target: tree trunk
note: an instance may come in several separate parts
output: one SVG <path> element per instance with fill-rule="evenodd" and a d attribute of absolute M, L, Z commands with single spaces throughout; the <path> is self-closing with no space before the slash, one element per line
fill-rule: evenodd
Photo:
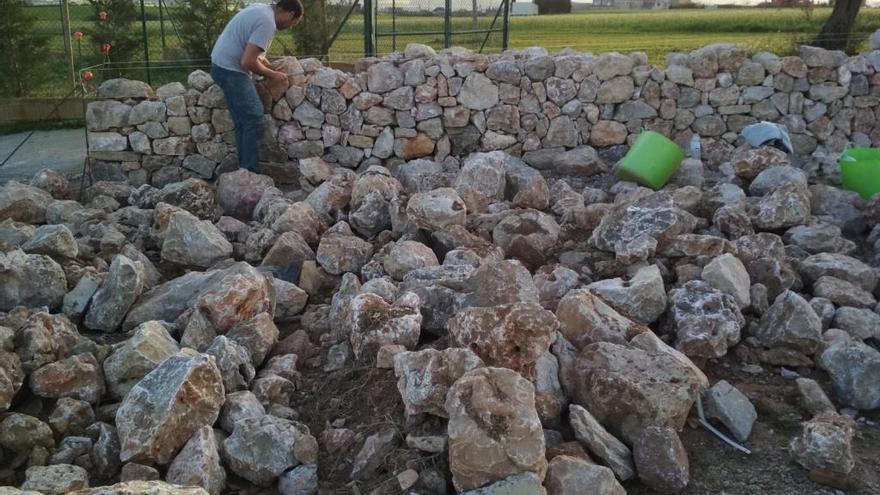
<path fill-rule="evenodd" d="M 836 0 L 831 14 L 823 26 L 819 34 L 812 44 L 827 49 L 842 50 L 846 49 L 850 41 L 852 31 L 855 25 L 856 18 L 862 4 L 862 0 Z"/>

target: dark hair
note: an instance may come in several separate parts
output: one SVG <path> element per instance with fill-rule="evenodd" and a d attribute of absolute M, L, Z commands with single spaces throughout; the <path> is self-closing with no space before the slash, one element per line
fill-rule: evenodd
<path fill-rule="evenodd" d="M 288 12 L 293 12 L 295 17 L 299 17 L 303 16 L 304 8 L 300 0 L 277 0 L 276 5 L 280 8 Z"/>

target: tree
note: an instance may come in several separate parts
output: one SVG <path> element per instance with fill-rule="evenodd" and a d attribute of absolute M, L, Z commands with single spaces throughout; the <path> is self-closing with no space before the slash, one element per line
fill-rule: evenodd
<path fill-rule="evenodd" d="M 285 49 L 285 54 L 302 57 L 309 56 L 323 57 L 329 53 L 331 38 L 342 19 L 351 5 L 339 2 L 329 3 L 325 0 L 302 0 L 304 8 L 304 20 L 292 30 L 295 49 L 295 53 L 289 53 Z"/>
<path fill-rule="evenodd" d="M 0 51 L 0 62 L 3 68 L 0 72 L 0 95 L 21 97 L 26 95 L 41 82 L 44 75 L 46 58 L 34 56 L 36 52 L 47 44 L 48 38 L 33 32 L 34 20 L 25 10 L 26 5 L 24 0 L 0 0 L 0 30 L 4 37 L 4 49 Z"/>
<path fill-rule="evenodd" d="M 535 0 L 535 3 L 538 7 L 540 15 L 566 13 L 570 13 L 572 7 L 571 0 Z"/>
<path fill-rule="evenodd" d="M 101 54 L 105 43 L 110 45 L 109 59 L 113 62 L 136 60 L 136 54 L 142 49 L 141 30 L 134 24 L 140 17 L 139 9 L 133 0 L 88 0 L 93 9 L 95 21 L 91 32 L 86 33 L 94 51 L 87 57 L 94 61 L 99 61 L 103 58 Z M 102 12 L 107 14 L 102 17 Z"/>
<path fill-rule="evenodd" d="M 811 44 L 828 49 L 841 50 L 847 49 L 851 41 L 851 36 L 858 13 L 863 3 L 863 0 L 834 0 L 832 13 L 823 26 L 819 34 Z"/>
<path fill-rule="evenodd" d="M 226 0 L 182 0 L 177 3 L 175 12 L 180 23 L 180 34 L 184 47 L 189 59 L 209 58 L 214 44 L 225 26 L 238 10 L 237 2 Z"/>

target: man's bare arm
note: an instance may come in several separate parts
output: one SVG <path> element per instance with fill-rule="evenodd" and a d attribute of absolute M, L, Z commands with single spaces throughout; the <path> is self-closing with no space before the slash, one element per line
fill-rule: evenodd
<path fill-rule="evenodd" d="M 274 70 L 264 61 L 263 54 L 263 50 L 258 46 L 252 43 L 248 43 L 242 56 L 241 61 L 241 68 L 270 79 L 279 79 L 286 76 L 285 74 Z"/>

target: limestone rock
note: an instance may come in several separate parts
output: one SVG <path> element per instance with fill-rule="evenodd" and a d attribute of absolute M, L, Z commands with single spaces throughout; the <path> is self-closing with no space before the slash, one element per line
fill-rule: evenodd
<path fill-rule="evenodd" d="M 49 364 L 38 369 L 30 375 L 30 387 L 33 393 L 41 397 L 56 399 L 66 397 L 82 400 L 92 403 L 98 403 L 105 390 L 104 379 L 100 364 L 91 353 L 83 353 Z"/>
<path fill-rule="evenodd" d="M 819 359 L 819 365 L 829 373 L 836 394 L 844 404 L 859 409 L 871 410 L 880 407 L 880 352 L 873 348 L 859 341 L 846 341 L 831 345 L 821 355 Z"/>
<path fill-rule="evenodd" d="M 814 282 L 813 287 L 813 294 L 817 297 L 823 297 L 840 306 L 846 306 L 860 308 L 874 308 L 877 302 L 872 294 L 849 282 L 828 276 L 823 276 Z"/>
<path fill-rule="evenodd" d="M 791 291 L 785 291 L 777 297 L 773 304 L 760 320 L 752 332 L 761 344 L 768 347 L 779 347 L 789 349 L 807 354 L 812 354 L 817 350 L 821 341 L 822 322 L 807 301 L 797 294 Z"/>
<path fill-rule="evenodd" d="M 69 357 L 74 354 L 74 349 L 84 344 L 84 338 L 77 331 L 75 326 L 63 315 L 53 315 L 43 312 L 32 314 L 18 329 L 15 338 L 15 351 L 21 361 L 22 366 L 25 372 L 30 373 L 43 366 Z"/>
<path fill-rule="evenodd" d="M 205 353 L 214 357 L 218 368 L 221 374 L 225 393 L 228 394 L 249 389 L 256 372 L 251 362 L 250 352 L 243 346 L 235 341 L 221 335 L 216 337 L 210 346 L 206 349 Z"/>
<path fill-rule="evenodd" d="M 836 409 L 824 391 L 819 383 L 814 380 L 806 378 L 797 378 L 796 382 L 801 398 L 802 404 L 809 414 L 813 416 L 831 414 L 836 414 Z"/>
<path fill-rule="evenodd" d="M 448 417 L 445 406 L 447 393 L 452 385 L 467 372 L 483 366 L 483 361 L 469 349 L 450 348 L 439 351 L 434 348 L 416 352 L 401 352 L 394 356 L 394 373 L 397 377 L 397 388 L 400 392 L 407 415 L 427 413 L 442 417 Z"/>
<path fill-rule="evenodd" d="M 226 465 L 235 473 L 258 486 L 268 487 L 284 472 L 301 464 L 314 464 L 317 459 L 317 441 L 302 427 L 288 420 L 267 415 L 257 418 L 245 418 L 238 422 L 231 436 L 224 440 L 221 452 Z"/>
<path fill-rule="evenodd" d="M 419 227 L 431 231 L 444 229 L 453 225 L 464 225 L 468 211 L 465 203 L 455 190 L 451 188 L 440 188 L 427 192 L 414 194 L 407 203 L 406 212 L 409 218 Z"/>
<path fill-rule="evenodd" d="M 221 232 L 211 223 L 207 221 L 202 221 L 184 210 L 173 213 L 166 232 L 161 252 L 162 259 L 177 264 L 202 268 L 208 268 L 223 259 L 231 257 L 232 253 L 232 246 Z"/>
<path fill-rule="evenodd" d="M 300 465 L 286 472 L 279 477 L 278 486 L 278 491 L 283 495 L 315 495 L 318 491 L 318 470 L 316 465 Z"/>
<path fill-rule="evenodd" d="M 24 305 L 28 307 L 37 307 L 46 306 L 50 309 L 56 309 L 61 306 L 64 296 L 67 292 L 67 282 L 65 274 L 60 265 L 47 256 L 41 255 L 27 254 L 17 249 L 6 253 L 0 252 L 0 311 L 8 311 L 19 305 Z"/>
<path fill-rule="evenodd" d="M 704 267 L 701 276 L 706 281 L 715 288 L 733 297 L 740 309 L 744 309 L 750 305 L 750 292 L 751 282 L 747 270 L 741 261 L 731 254 L 727 253 L 714 259 Z"/>
<path fill-rule="evenodd" d="M 644 326 L 638 324 L 621 315 L 606 303 L 590 289 L 576 289 L 569 292 L 560 302 L 556 311 L 556 316 L 559 322 L 559 332 L 578 349 L 582 349 L 590 344 L 598 342 L 610 342 L 625 344 L 634 336 L 647 330 Z"/>
<path fill-rule="evenodd" d="M 238 323 L 229 330 L 226 336 L 246 349 L 252 364 L 256 367 L 260 366 L 278 341 L 279 331 L 274 323 L 271 312 L 262 312 L 251 318 Z"/>
<path fill-rule="evenodd" d="M 17 354 L 0 349 L 0 411 L 6 411 L 11 404 L 12 400 L 20 389 L 25 378 L 25 373 L 22 368 L 21 361 Z"/>
<path fill-rule="evenodd" d="M 32 238 L 21 245 L 21 249 L 27 253 L 36 254 L 43 254 L 57 259 L 76 258 L 78 254 L 78 247 L 72 233 L 69 228 L 63 225 L 47 225 L 39 227 L 35 230 Z"/>
<path fill-rule="evenodd" d="M 166 465 L 175 454 L 200 427 L 213 424 L 218 417 L 224 398 L 222 378 L 212 357 L 185 350 L 165 360 L 134 387 L 125 398 L 116 415 L 116 421 L 121 443 L 121 458 L 123 462 L 147 460 Z"/>
<path fill-rule="evenodd" d="M 448 321 L 448 329 L 453 339 L 459 346 L 471 349 L 488 365 L 512 369 L 527 377 L 533 376 L 534 366 L 541 355 L 548 351 L 556 336 L 556 330 L 559 325 L 553 313 L 545 310 L 536 303 L 515 303 L 487 308 L 465 308 Z"/>
<path fill-rule="evenodd" d="M 179 351 L 178 345 L 161 323 L 153 321 L 140 324 L 134 331 L 132 336 L 124 342 L 115 347 L 110 355 L 104 360 L 103 365 L 107 388 L 113 398 L 123 399 L 133 387 L 145 376 L 166 359 Z"/>
<path fill-rule="evenodd" d="M 799 271 L 807 282 L 814 283 L 824 276 L 829 276 L 850 282 L 860 287 L 865 291 L 872 292 L 877 284 L 877 273 L 870 267 L 864 263 L 847 255 L 835 253 L 820 253 L 804 259 L 798 266 Z"/>
<path fill-rule="evenodd" d="M 355 457 L 350 478 L 353 480 L 363 480 L 374 476 L 383 463 L 385 458 L 395 446 L 396 432 L 393 428 L 384 430 L 370 436 L 366 439 L 362 448 Z"/>
<path fill-rule="evenodd" d="M 384 260 L 383 265 L 387 273 L 397 280 L 402 280 L 406 274 L 413 270 L 430 266 L 437 266 L 439 263 L 435 254 L 430 248 L 418 242 L 412 241 L 399 241 L 393 245 Z"/>
<path fill-rule="evenodd" d="M 495 244 L 503 249 L 507 257 L 518 259 L 527 266 L 535 268 L 544 264 L 548 255 L 554 251 L 561 232 L 560 228 L 552 216 L 536 210 L 525 210 L 525 211 L 508 216 L 495 227 L 492 234 Z"/>
<path fill-rule="evenodd" d="M 91 329 L 109 332 L 115 331 L 123 321 L 128 311 L 144 289 L 144 274 L 142 265 L 122 255 L 116 255 L 111 264 L 107 275 L 102 285 L 95 293 L 84 319 L 85 326 Z"/>
<path fill-rule="evenodd" d="M 660 242 L 678 235 L 691 232 L 695 227 L 695 220 L 693 216 L 675 207 L 672 196 L 665 192 L 658 192 L 632 203 L 618 205 L 602 218 L 601 223 L 594 231 L 589 241 L 592 246 L 605 251 L 618 252 L 626 252 L 629 243 L 644 235 L 651 237 Z"/>
<path fill-rule="evenodd" d="M 333 233 L 327 233 L 322 237 L 316 253 L 316 259 L 327 272 L 334 275 L 340 275 L 347 272 L 359 273 L 361 269 L 370 259 L 373 253 L 373 246 L 369 243 L 356 236 Z"/>
<path fill-rule="evenodd" d="M 725 380 L 721 380 L 707 391 L 707 408 L 706 413 L 707 417 L 719 420 L 733 435 L 739 442 L 744 442 L 748 439 L 757 416 L 755 409 L 747 397 Z"/>
<path fill-rule="evenodd" d="M 625 481 L 635 476 L 635 469 L 633 463 L 632 453 L 626 445 L 605 430 L 587 410 L 577 405 L 571 405 L 569 409 L 571 423 L 576 439 L 592 454 L 598 458 L 606 465 L 610 467 L 618 479 Z"/>
<path fill-rule="evenodd" d="M 519 473 L 533 472 L 542 480 L 547 468 L 544 437 L 539 419 L 534 407 L 534 388 L 529 382 L 512 370 L 501 368 L 479 368 L 466 374 L 453 385 L 447 396 L 446 409 L 449 415 L 448 431 L 449 439 L 449 461 L 455 487 L 459 492 L 475 489 Z"/>
<path fill-rule="evenodd" d="M 693 280 L 670 292 L 670 321 L 676 333 L 676 348 L 689 356 L 712 358 L 720 357 L 726 354 L 728 349 L 739 342 L 741 329 L 745 325 L 745 321 L 734 298 L 712 287 L 705 282 Z"/>
<path fill-rule="evenodd" d="M 479 73 L 475 72 L 467 76 L 461 89 L 458 98 L 462 105 L 472 110 L 485 110 L 493 107 L 499 102 L 499 92 L 498 88 L 490 79 Z"/>
<path fill-rule="evenodd" d="M 204 489 L 195 487 L 184 487 L 171 485 L 161 481 L 131 481 L 119 483 L 115 485 L 89 489 L 72 492 L 71 495 L 209 495 Z"/>
<path fill-rule="evenodd" d="M 389 344 L 400 344 L 412 350 L 418 342 L 422 317 L 419 310 L 420 304 L 419 296 L 411 292 L 406 292 L 391 304 L 378 295 L 366 293 L 356 295 L 352 299 L 343 324 L 351 343 L 355 356 L 359 356 L 367 350 Z"/>
<path fill-rule="evenodd" d="M 835 415 L 820 415 L 803 424 L 803 432 L 791 442 L 789 449 L 795 461 L 809 471 L 813 479 L 821 482 L 836 481 L 844 481 L 841 485 L 845 485 L 845 481 L 847 477 L 855 465 L 855 460 L 852 448 L 852 443 L 854 435 L 854 424 L 850 417 Z"/>
<path fill-rule="evenodd" d="M 683 426 L 696 397 L 703 379 L 692 364 L 688 366 L 681 358 L 667 352 L 634 348 L 607 342 L 599 342 L 586 347 L 577 358 L 576 367 L 577 387 L 574 391 L 574 402 L 580 405 L 588 405 L 593 416 L 611 432 L 629 442 L 633 441 L 640 430 L 648 426 L 662 426 L 680 430 Z"/>
<path fill-rule="evenodd" d="M 490 202 L 503 198 L 506 184 L 506 171 L 507 155 L 499 150 L 487 153 L 475 153 L 470 155 L 465 159 L 461 169 L 455 179 L 454 188 L 466 203 L 468 209 L 474 212 L 483 211 Z"/>
<path fill-rule="evenodd" d="M 152 89 L 147 83 L 139 81 L 121 78 L 107 80 L 101 83 L 98 89 L 98 93 L 101 98 L 124 100 L 130 98 L 144 99 L 153 97 L 154 93 Z"/>
<path fill-rule="evenodd" d="M 633 457 L 640 481 L 661 493 L 678 494 L 685 489 L 689 481 L 689 461 L 687 453 L 676 432 L 670 428 L 650 426 L 640 432 L 633 445 Z"/>
<path fill-rule="evenodd" d="M 757 204 L 750 208 L 749 212 L 753 225 L 757 228 L 764 230 L 777 230 L 805 224 L 810 219 L 811 207 L 809 191 L 803 184 L 790 184 L 778 187 L 770 193 L 761 198 Z"/>
<path fill-rule="evenodd" d="M 736 175 L 747 180 L 751 180 L 758 176 L 762 171 L 773 166 L 786 166 L 790 165 L 790 160 L 784 151 L 768 146 L 764 146 L 756 149 L 751 149 L 734 155 L 732 162 Z"/>
<path fill-rule="evenodd" d="M 481 488 L 465 492 L 460 492 L 464 495 L 527 495 L 543 493 L 541 479 L 535 474 L 531 472 L 524 472 L 519 474 L 513 475 Z"/>
<path fill-rule="evenodd" d="M 50 466 L 34 466 L 27 469 L 26 474 L 26 479 L 22 486 L 22 490 L 31 490 L 40 492 L 46 495 L 63 495 L 71 492 L 89 487 L 88 472 L 81 467 L 68 464 L 58 464 Z"/>
<path fill-rule="evenodd" d="M 169 466 L 166 481 L 177 485 L 188 486 L 199 486 L 203 488 L 211 495 L 219 495 L 225 486 L 226 480 L 226 474 L 220 462 L 217 440 L 211 427 L 205 426 L 195 432 Z"/>
<path fill-rule="evenodd" d="M 217 184 L 217 196 L 219 205 L 225 214 L 246 221 L 251 220 L 256 206 L 267 189 L 274 187 L 274 181 L 269 176 L 256 174 L 245 169 L 240 169 L 235 171 L 220 175 Z"/>
<path fill-rule="evenodd" d="M 220 426 L 226 432 L 231 434 L 239 423 L 245 419 L 250 418 L 258 418 L 264 416 L 266 413 L 264 408 L 255 395 L 250 391 L 241 391 L 227 394 L 226 399 L 221 410 L 219 421 Z"/>
<path fill-rule="evenodd" d="M 579 458 L 565 455 L 553 457 L 549 464 L 545 485 L 547 489 L 547 495 L 573 495 L 583 493 L 588 493 L 598 495 L 624 495 L 626 491 L 615 478 L 613 471 L 607 467 L 596 465 Z"/>
<path fill-rule="evenodd" d="M 602 280 L 591 284 L 586 287 L 592 291 L 619 312 L 626 315 L 643 324 L 649 324 L 657 321 L 666 310 L 667 296 L 660 270 L 656 266 L 652 265 L 647 267 L 639 268 L 627 282 L 619 278 Z"/>

